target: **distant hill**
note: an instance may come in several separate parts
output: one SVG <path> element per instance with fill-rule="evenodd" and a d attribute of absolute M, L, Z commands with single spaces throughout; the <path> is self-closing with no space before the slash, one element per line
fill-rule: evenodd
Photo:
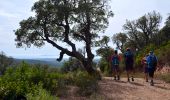
<path fill-rule="evenodd" d="M 23 61 L 24 61 L 30 64 L 39 64 L 48 65 L 54 67 L 61 67 L 63 65 L 64 61 L 67 61 L 67 59 L 65 59 L 60 62 L 56 61 L 56 59 L 52 58 L 38 58 L 36 59 L 14 59 L 15 64 L 16 63 L 19 63 Z"/>
<path fill-rule="evenodd" d="M 30 64 L 39 64 L 48 65 L 54 67 L 61 67 L 65 61 L 69 61 L 68 60 L 67 58 L 64 59 L 60 62 L 59 63 L 56 59 L 52 58 L 41 58 L 27 59 L 15 59 L 14 57 L 14 61 L 15 63 L 19 63 L 23 61 L 24 61 Z M 96 63 L 100 62 L 99 61 L 99 59 L 94 59 L 93 61 Z"/>

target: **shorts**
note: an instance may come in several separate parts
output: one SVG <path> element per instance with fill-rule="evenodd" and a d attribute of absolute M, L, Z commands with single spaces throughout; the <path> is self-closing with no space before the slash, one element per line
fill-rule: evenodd
<path fill-rule="evenodd" d="M 133 63 L 126 63 L 126 71 L 132 71 L 133 69 Z"/>
<path fill-rule="evenodd" d="M 148 68 L 149 77 L 152 77 L 153 78 L 155 70 L 152 68 Z"/>
<path fill-rule="evenodd" d="M 119 71 L 119 65 L 113 65 L 112 67 L 112 71 Z"/>

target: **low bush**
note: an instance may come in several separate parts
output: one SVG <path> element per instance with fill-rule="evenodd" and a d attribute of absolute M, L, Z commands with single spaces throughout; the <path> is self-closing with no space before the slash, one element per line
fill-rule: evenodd
<path fill-rule="evenodd" d="M 92 76 L 91 76 L 86 72 L 79 71 L 79 73 L 78 71 L 75 78 L 74 79 L 75 81 L 75 85 L 79 87 L 79 89 L 78 93 L 83 96 L 88 96 L 92 94 L 93 93 L 97 92 L 98 86 L 98 85 L 96 77 Z"/>
<path fill-rule="evenodd" d="M 89 96 L 97 91 L 98 85 L 97 81 L 100 77 L 98 73 L 94 74 L 93 76 L 88 74 L 87 72 L 79 70 L 72 72 L 70 72 L 65 74 L 58 72 L 54 71 L 49 71 L 47 66 L 35 65 L 30 65 L 24 62 L 19 65 L 8 68 L 4 75 L 3 74 L 0 78 L 0 99 L 11 100 L 16 100 L 21 99 L 26 100 L 24 99 L 33 100 L 37 99 L 40 100 L 54 100 L 57 98 L 54 96 L 60 96 L 67 95 L 67 86 L 69 85 L 73 85 L 79 87 L 78 93 L 83 96 Z"/>
<path fill-rule="evenodd" d="M 17 66 L 11 67 L 8 69 L 7 70 L 4 75 L 0 77 L 0 95 L 1 99 L 13 99 L 22 98 L 26 98 L 26 94 L 30 94 L 34 95 L 38 93 L 39 93 L 39 85 L 41 82 L 43 89 L 44 89 L 48 91 L 52 94 L 55 95 L 59 95 L 64 94 L 65 89 L 67 81 L 64 74 L 62 74 L 55 72 L 48 72 L 48 68 L 46 67 L 34 65 L 30 65 L 23 62 L 23 63 Z"/>
<path fill-rule="evenodd" d="M 27 99 L 28 100 L 60 100 L 55 96 L 53 96 L 47 91 L 45 89 L 39 88 L 38 92 L 39 91 L 36 95 L 34 95 L 30 93 L 26 95 Z"/>
<path fill-rule="evenodd" d="M 169 83 L 170 83 L 170 74 L 162 74 L 164 75 L 160 75 L 160 79 L 161 79 L 166 82 Z"/>

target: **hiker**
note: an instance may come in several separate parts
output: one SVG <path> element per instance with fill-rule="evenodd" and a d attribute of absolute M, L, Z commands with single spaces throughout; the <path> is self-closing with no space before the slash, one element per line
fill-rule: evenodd
<path fill-rule="evenodd" d="M 112 73 L 114 76 L 114 80 L 120 80 L 120 72 L 119 68 L 120 56 L 119 57 L 118 52 L 119 51 L 115 50 L 113 55 L 112 56 L 112 63 L 111 61 L 112 69 Z"/>
<path fill-rule="evenodd" d="M 150 79 L 151 79 L 150 84 L 152 86 L 154 86 L 153 77 L 154 79 L 154 73 L 156 69 L 158 60 L 157 61 L 157 57 L 154 55 L 153 51 L 150 51 L 150 53 L 148 57 L 147 58 L 148 71 Z"/>
<path fill-rule="evenodd" d="M 126 70 L 127 74 L 128 82 L 130 82 L 130 79 L 129 74 L 131 74 L 131 80 L 134 81 L 134 76 L 133 78 L 134 70 L 133 66 L 134 62 L 134 56 L 130 49 L 131 48 L 127 48 L 125 54 L 124 52 L 125 62 Z"/>
<path fill-rule="evenodd" d="M 148 81 L 148 70 L 147 61 L 147 57 L 150 55 L 148 54 L 146 55 L 144 55 L 146 56 L 142 58 L 141 64 L 143 65 L 143 70 L 145 75 L 145 79 L 147 83 Z"/>

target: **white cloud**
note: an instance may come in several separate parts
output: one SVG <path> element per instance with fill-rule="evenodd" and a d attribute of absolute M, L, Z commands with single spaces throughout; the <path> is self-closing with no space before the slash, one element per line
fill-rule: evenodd
<path fill-rule="evenodd" d="M 0 51 L 4 51 L 7 55 L 17 57 L 28 57 L 32 56 L 36 57 L 39 56 L 44 57 L 41 55 L 57 56 L 59 55 L 59 51 L 55 48 L 50 45 L 47 45 L 40 49 L 38 49 L 35 47 L 30 48 L 25 50 L 24 48 L 19 48 L 21 49 L 16 48 L 14 39 L 15 37 L 13 30 L 17 29 L 20 21 L 29 17 L 30 16 L 34 16 L 34 12 L 31 12 L 31 8 L 34 2 L 39 1 L 37 0 L 0 0 Z M 161 1 L 162 0 L 110 0 L 112 1 L 111 6 L 115 15 L 114 17 L 109 20 L 110 23 L 107 30 L 106 30 L 105 34 L 111 37 L 114 34 L 122 31 L 122 25 L 125 24 L 125 20 L 127 19 L 132 20 L 136 19 L 144 14 L 154 10 L 160 12 L 164 19 L 167 17 L 167 13 L 169 13 L 170 5 L 169 7 L 170 3 L 169 0 L 165 0 Z M 113 46 L 112 42 L 110 42 L 109 45 Z M 79 43 L 77 47 L 80 47 Z M 95 51 L 94 48 L 93 51 Z"/>
<path fill-rule="evenodd" d="M 18 18 L 19 14 L 16 14 L 8 12 L 4 10 L 0 9 L 0 17 L 4 17 L 13 18 Z"/>

